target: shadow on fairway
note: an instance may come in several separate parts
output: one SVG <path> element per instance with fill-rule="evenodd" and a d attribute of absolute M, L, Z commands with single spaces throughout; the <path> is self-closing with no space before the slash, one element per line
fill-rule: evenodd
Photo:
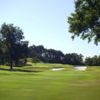
<path fill-rule="evenodd" d="M 6 71 L 17 72 L 43 72 L 39 70 L 29 70 L 19 69 L 15 69 L 9 70 L 11 69 L 0 68 L 0 70 Z"/>

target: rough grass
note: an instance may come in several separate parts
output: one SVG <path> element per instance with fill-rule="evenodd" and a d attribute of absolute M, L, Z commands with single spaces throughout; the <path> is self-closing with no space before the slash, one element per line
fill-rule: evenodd
<path fill-rule="evenodd" d="M 72 68 L 73 67 L 68 65 L 54 64 L 32 64 L 32 66 L 27 66 L 19 68 L 17 68 L 15 67 L 13 71 L 6 70 L 8 69 L 7 66 L 1 66 L 0 75 L 0 100 L 99 100 L 100 98 L 100 68 L 98 67 L 90 67 L 85 71 L 76 71 Z M 64 67 L 65 69 L 61 71 L 53 71 L 49 69 L 53 67 Z M 31 70 L 32 70 L 32 72 L 28 72 Z M 23 71 L 24 70 L 26 71 Z M 35 70 L 37 71 L 34 71 Z"/>

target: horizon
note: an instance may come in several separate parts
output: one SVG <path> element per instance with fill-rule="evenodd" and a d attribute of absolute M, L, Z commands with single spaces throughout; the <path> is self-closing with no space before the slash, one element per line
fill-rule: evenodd
<path fill-rule="evenodd" d="M 18 26 L 19 27 L 23 30 L 25 38 L 25 40 L 29 41 L 29 45 L 43 45 L 45 48 L 50 49 L 50 48 L 53 49 L 62 51 L 64 54 L 67 53 L 74 53 L 81 54 L 85 57 L 91 56 L 89 57 L 91 57 L 95 55 L 100 55 L 100 45 L 97 46 L 92 42 L 88 44 L 87 40 L 82 40 L 79 38 L 75 38 L 74 42 L 71 38 L 71 34 L 68 32 L 68 28 L 69 26 L 67 22 L 68 15 L 69 17 L 71 13 L 74 12 L 74 0 L 67 1 L 65 0 L 60 1 L 54 0 L 36 0 L 38 1 L 32 0 L 13 0 L 2 0 L 4 1 L 0 1 L 1 5 L 0 14 L 1 15 L 0 22 L 1 22 L 0 25 L 5 22 L 8 24 L 12 23 L 14 26 Z"/>

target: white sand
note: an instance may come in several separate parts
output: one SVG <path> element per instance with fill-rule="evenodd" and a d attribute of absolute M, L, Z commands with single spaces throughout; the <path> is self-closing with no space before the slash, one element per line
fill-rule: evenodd
<path fill-rule="evenodd" d="M 77 66 L 73 68 L 76 70 L 78 70 L 83 71 L 87 69 L 87 67 L 85 66 Z"/>
<path fill-rule="evenodd" d="M 55 71 L 63 70 L 65 68 L 53 68 L 50 70 Z"/>

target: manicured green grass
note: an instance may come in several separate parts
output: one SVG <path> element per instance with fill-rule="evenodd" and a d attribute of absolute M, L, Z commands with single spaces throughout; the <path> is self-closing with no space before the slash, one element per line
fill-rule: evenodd
<path fill-rule="evenodd" d="M 0 100 L 99 100 L 100 98 L 100 68 L 98 67 L 91 67 L 89 68 L 85 71 L 76 71 L 72 68 L 73 67 L 68 65 L 54 64 L 32 64 L 32 66 L 27 66 L 19 68 L 13 68 L 18 70 L 8 71 L 10 70 L 3 70 L 7 68 L 8 67 L 1 66 L 2 69 L 4 67 L 4 69 L 2 70 L 0 70 Z M 53 67 L 64 67 L 65 69 L 61 71 L 53 71 L 49 69 Z M 27 72 L 28 69 L 28 71 L 32 70 L 34 72 Z M 22 70 L 26 70 L 26 72 L 24 71 Z"/>

